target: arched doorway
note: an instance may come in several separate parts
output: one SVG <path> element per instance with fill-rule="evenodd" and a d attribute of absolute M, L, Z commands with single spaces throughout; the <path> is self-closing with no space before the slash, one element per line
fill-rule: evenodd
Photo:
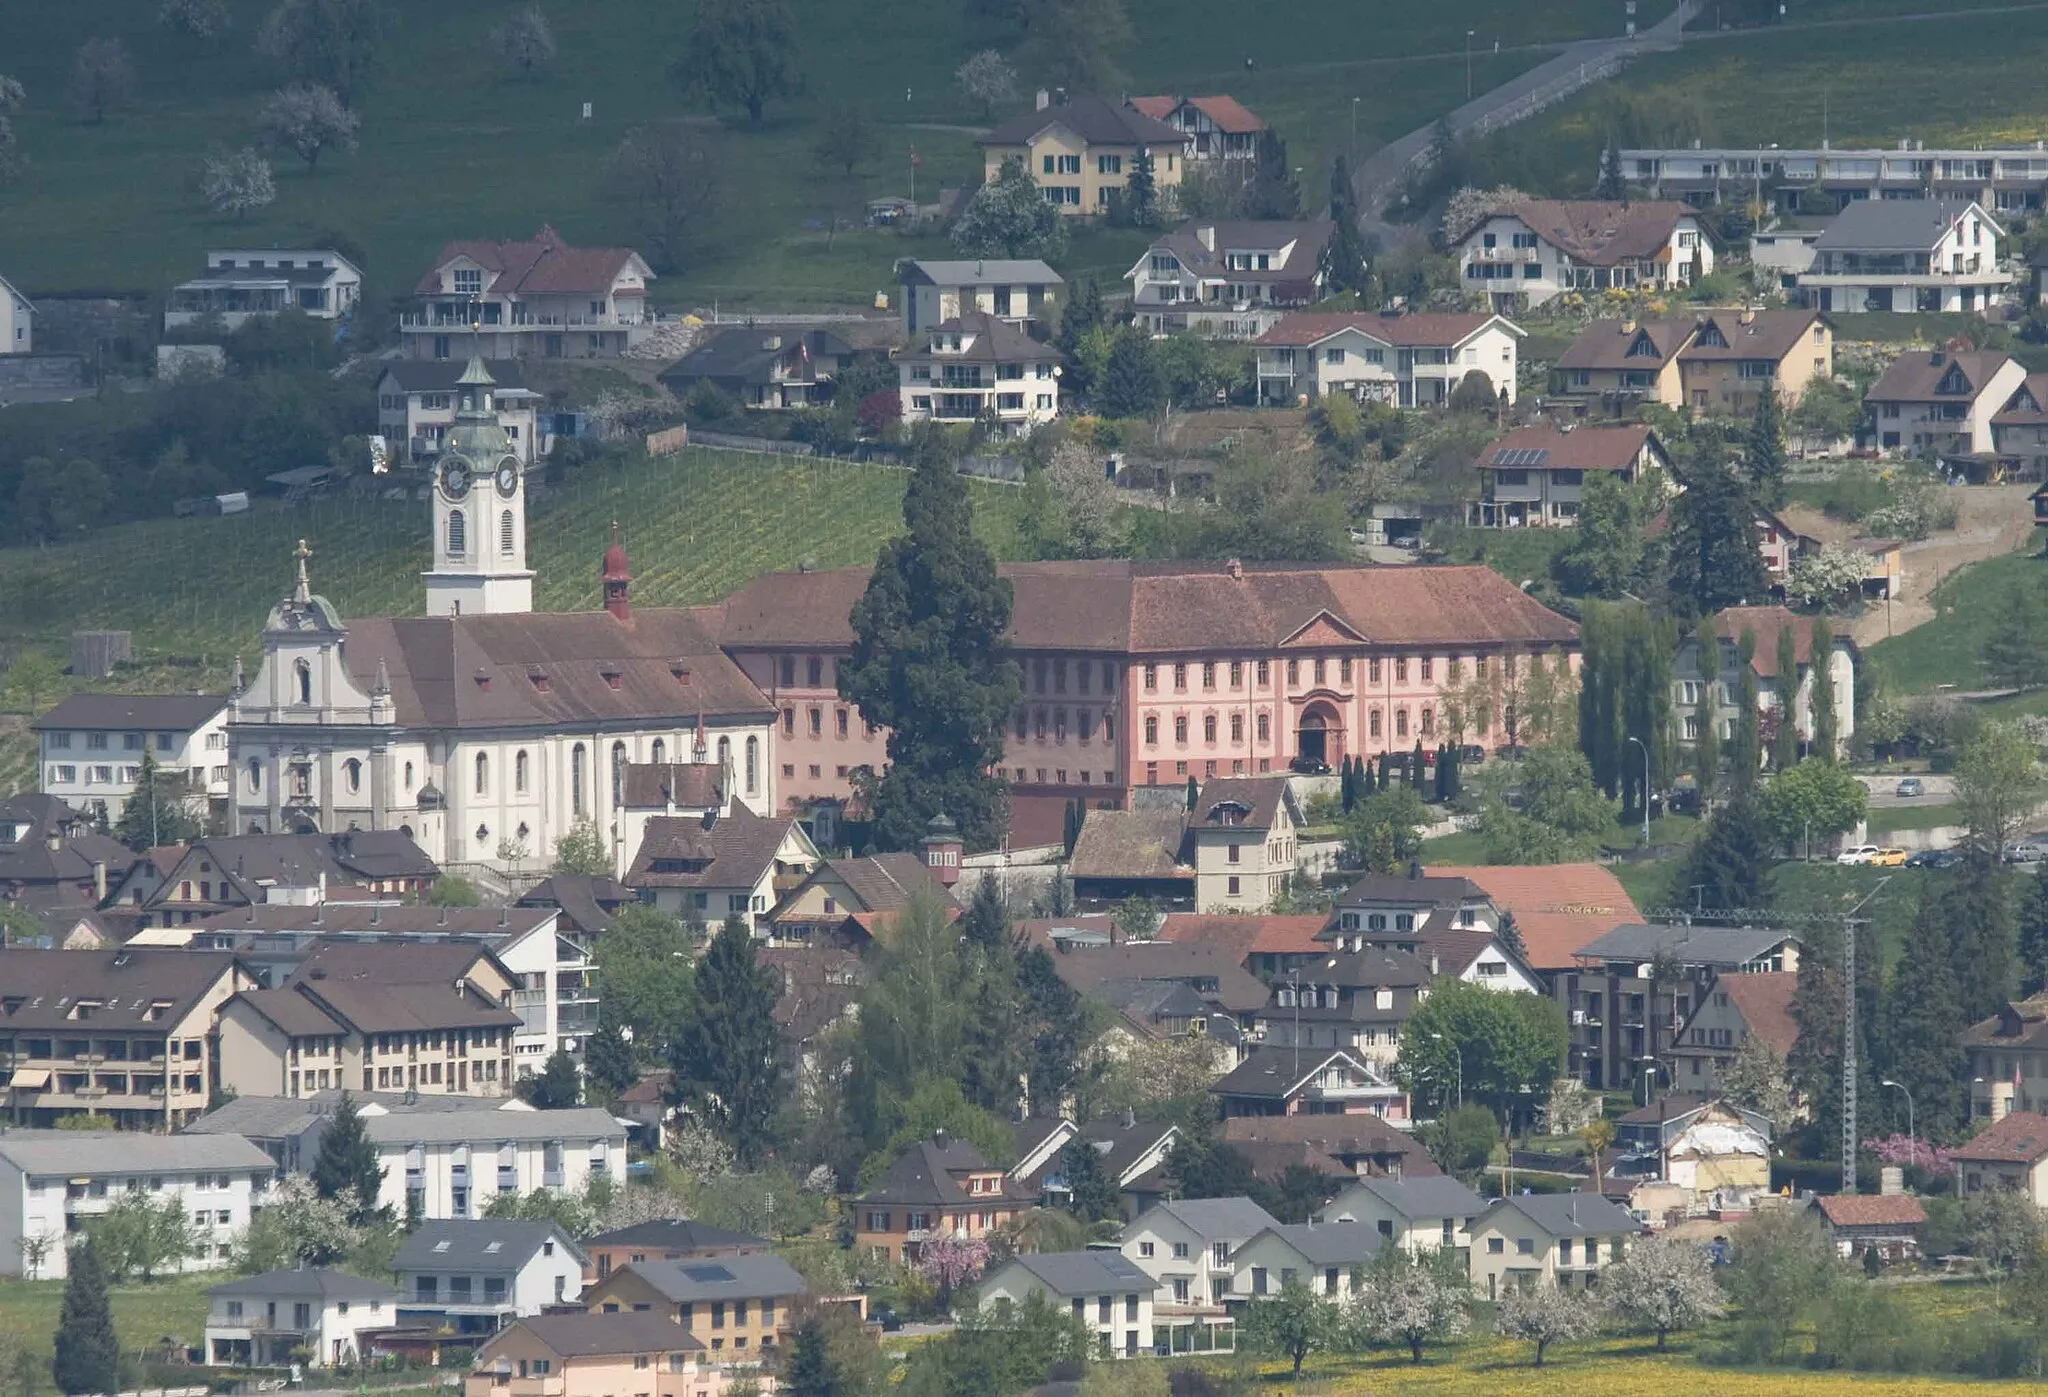
<path fill-rule="evenodd" d="M 1304 709 L 1297 728 L 1297 759 L 1304 767 L 1313 763 L 1322 763 L 1334 768 L 1346 757 L 1345 734 L 1336 711 L 1328 703 L 1316 702 Z"/>

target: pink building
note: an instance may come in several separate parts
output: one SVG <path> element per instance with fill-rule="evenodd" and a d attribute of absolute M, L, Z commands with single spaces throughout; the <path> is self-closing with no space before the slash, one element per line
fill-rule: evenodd
<path fill-rule="evenodd" d="M 1501 674 L 1522 655 L 1577 654 L 1577 628 L 1486 567 L 1087 561 L 1005 565 L 1016 592 L 1012 634 L 1025 688 L 1003 760 L 1021 815 L 1036 802 L 1056 808 L 1071 796 L 1120 807 L 1134 787 L 1284 770 L 1298 757 L 1326 762 L 1443 742 L 1443 695 L 1477 678 Z M 718 607 L 720 644 L 779 710 L 774 756 L 786 800 L 846 796 L 852 770 L 886 760 L 885 733 L 869 730 L 836 690 L 836 666 L 851 650 L 850 610 L 867 585 L 868 569 L 766 574 L 741 587 Z"/>

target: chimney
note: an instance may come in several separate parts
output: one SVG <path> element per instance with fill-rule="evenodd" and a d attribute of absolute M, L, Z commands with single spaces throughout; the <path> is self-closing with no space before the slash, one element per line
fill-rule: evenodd
<path fill-rule="evenodd" d="M 1035 95 L 1035 110 L 1043 111 L 1050 106 L 1050 92 L 1046 89 L 1038 89 Z"/>
<path fill-rule="evenodd" d="M 1216 230 L 1214 225 L 1204 225 L 1196 228 L 1196 238 L 1205 249 L 1213 253 L 1216 245 Z"/>
<path fill-rule="evenodd" d="M 1423 875 L 1423 867 L 1418 860 L 1410 860 L 1407 876 L 1411 879 L 1419 880 Z"/>
<path fill-rule="evenodd" d="M 1637 321 L 1631 317 L 1622 321 L 1621 330 L 1624 335 L 1631 335 L 1635 333 L 1638 327 Z"/>
<path fill-rule="evenodd" d="M 943 1150 L 947 1148 L 949 1143 L 949 1133 L 944 1127 L 936 1127 L 933 1132 L 933 1142 L 938 1149 Z"/>
<path fill-rule="evenodd" d="M 96 903 L 103 903 L 108 895 L 108 885 L 107 866 L 104 860 L 95 859 L 91 864 Z"/>
<path fill-rule="evenodd" d="M 1227 574 L 1233 581 L 1241 581 L 1243 577 L 1243 565 L 1239 558 L 1232 557 L 1226 561 L 1225 568 Z"/>
<path fill-rule="evenodd" d="M 1882 1167 L 1880 1173 L 1880 1196 L 1899 1196 L 1905 1192 L 1902 1166 L 1888 1165 Z"/>
<path fill-rule="evenodd" d="M 1756 318 L 1756 309 L 1752 306 L 1744 309 L 1740 317 L 1740 323 L 1745 326 L 1754 325 Z"/>

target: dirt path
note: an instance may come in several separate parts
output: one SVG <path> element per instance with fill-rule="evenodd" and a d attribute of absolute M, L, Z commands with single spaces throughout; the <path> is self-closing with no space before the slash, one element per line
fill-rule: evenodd
<path fill-rule="evenodd" d="M 1927 597 L 1939 582 L 1964 565 L 2018 550 L 2035 528 L 2029 498 L 2033 487 L 2024 484 L 1978 487 L 1953 487 L 1959 510 L 1957 527 L 1903 549 L 1905 576 L 1898 596 L 1888 606 L 1877 604 L 1855 622 L 1851 633 L 1858 644 L 1865 647 L 1930 621 L 1936 615 Z"/>

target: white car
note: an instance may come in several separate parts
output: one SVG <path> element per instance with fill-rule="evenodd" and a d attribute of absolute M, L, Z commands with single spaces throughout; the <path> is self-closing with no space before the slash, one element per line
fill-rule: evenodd
<path fill-rule="evenodd" d="M 1881 852 L 1880 847 L 1873 844 L 1867 844 L 1844 850 L 1836 856 L 1835 861 L 1838 865 L 1850 866 L 1871 864 Z"/>

